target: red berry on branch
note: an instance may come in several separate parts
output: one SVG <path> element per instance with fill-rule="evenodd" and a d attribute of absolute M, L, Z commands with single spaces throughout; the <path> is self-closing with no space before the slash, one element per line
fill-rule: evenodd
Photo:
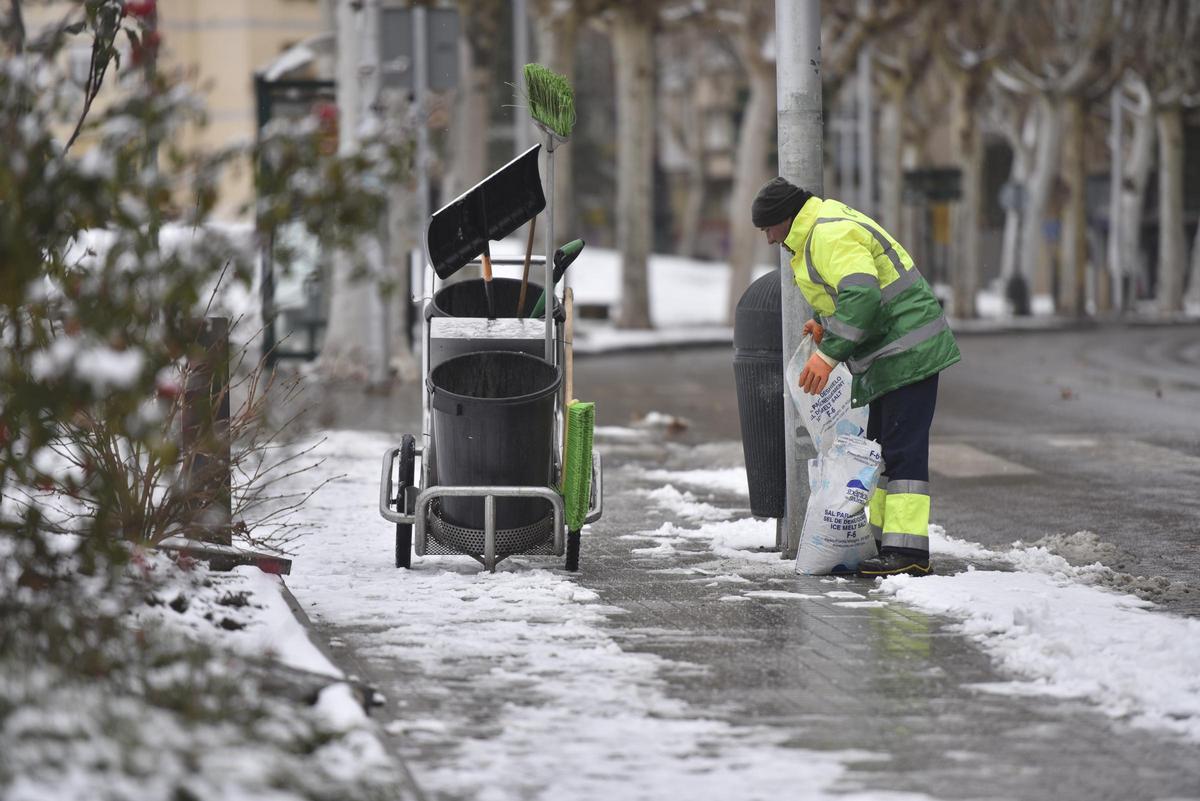
<path fill-rule="evenodd" d="M 148 59 L 152 58 L 156 54 L 161 42 L 161 34 L 156 30 L 148 30 L 144 35 L 140 41 L 136 40 L 133 41 L 131 51 L 131 62 L 134 67 L 140 66 Z"/>
<path fill-rule="evenodd" d="M 335 103 L 324 101 L 314 105 L 314 111 L 318 119 L 324 123 L 336 123 L 338 119 L 338 109 Z"/>
<path fill-rule="evenodd" d="M 126 0 L 124 7 L 125 12 L 127 15 L 139 18 L 144 18 L 148 17 L 154 13 L 156 9 L 156 0 Z"/>
<path fill-rule="evenodd" d="M 156 394 L 159 399 L 172 401 L 178 398 L 182 393 L 182 388 L 179 382 L 172 379 L 161 379 L 156 384 Z"/>

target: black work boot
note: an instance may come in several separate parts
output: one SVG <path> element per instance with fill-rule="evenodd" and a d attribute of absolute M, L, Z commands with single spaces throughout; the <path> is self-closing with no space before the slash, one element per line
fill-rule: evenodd
<path fill-rule="evenodd" d="M 903 574 L 918 575 L 930 574 L 929 553 L 925 550 L 890 547 L 883 547 L 877 555 L 859 563 L 857 570 L 858 576 L 869 577 Z"/>

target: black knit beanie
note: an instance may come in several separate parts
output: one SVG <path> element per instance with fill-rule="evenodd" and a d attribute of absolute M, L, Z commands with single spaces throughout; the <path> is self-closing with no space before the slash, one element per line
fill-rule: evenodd
<path fill-rule="evenodd" d="M 763 228 L 780 223 L 791 218 L 800 211 L 812 194 L 780 177 L 776 177 L 767 182 L 759 191 L 752 204 L 751 214 L 754 227 Z"/>

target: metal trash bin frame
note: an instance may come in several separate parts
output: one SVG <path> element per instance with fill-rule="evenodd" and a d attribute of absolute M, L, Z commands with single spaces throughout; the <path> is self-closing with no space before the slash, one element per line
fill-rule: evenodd
<path fill-rule="evenodd" d="M 425 262 L 421 298 L 422 429 L 419 438 L 405 434 L 402 443 L 412 437 L 412 468 L 419 457 L 420 469 L 410 484 L 398 465 L 403 447 L 392 447 L 383 456 L 378 512 L 384 519 L 397 525 L 397 537 L 402 526 L 410 526 L 411 551 L 422 557 L 428 553 L 431 539 L 447 552 L 471 556 L 491 572 L 503 558 L 549 546 L 551 554 L 562 557 L 566 550 L 564 500 L 552 486 L 440 486 L 436 480 L 436 444 L 432 431 L 429 379 L 433 366 L 432 352 L 435 339 L 441 348 L 459 348 L 461 352 L 492 350 L 524 350 L 561 368 L 571 344 L 566 342 L 553 280 L 553 205 L 546 206 L 537 172 L 537 145 L 525 152 L 431 216 L 425 242 Z M 530 264 L 544 267 L 543 290 L 548 298 L 544 320 L 524 318 L 434 317 L 431 310 L 438 280 L 450 277 L 465 265 L 481 265 L 480 258 L 466 260 L 466 253 L 491 239 L 507 235 L 537 215 L 545 206 L 548 219 L 545 234 L 546 254 L 530 258 Z M 495 499 L 499 497 L 539 497 L 551 504 L 549 537 L 530 548 L 500 547 L 512 543 L 511 532 L 496 531 Z M 436 503 L 441 497 L 483 497 L 484 531 L 460 530 L 482 535 L 480 548 L 459 548 L 430 537 L 430 530 L 444 523 L 437 518 Z M 599 454 L 592 451 L 592 491 L 584 524 L 591 523 L 602 517 L 602 464 Z M 565 425 L 566 387 L 565 381 L 555 396 L 553 429 L 556 442 L 561 442 Z M 559 475 L 561 457 L 557 447 L 552 447 L 548 475 Z M 409 549 L 397 540 L 397 566 L 408 566 Z M 479 219 L 473 216 L 486 197 L 493 210 Z M 523 265 L 524 259 L 492 258 L 495 265 Z M 439 230 L 436 257 L 431 254 L 431 235 Z M 516 193 L 517 201 L 506 208 L 504 199 Z"/>
<path fill-rule="evenodd" d="M 507 556 L 527 552 L 519 550 L 506 553 L 500 546 L 501 535 L 495 525 L 495 497 L 540 497 L 551 504 L 551 554 L 561 557 L 565 551 L 564 501 L 559 492 L 552 487 L 487 485 L 473 486 L 450 486 L 436 484 L 436 445 L 432 432 L 430 394 L 427 383 L 422 380 L 422 431 L 413 453 L 420 461 L 419 480 L 410 485 L 399 481 L 397 461 L 402 448 L 392 446 L 383 456 L 380 483 L 379 514 L 393 524 L 413 526 L 412 550 L 419 556 L 425 556 L 429 550 L 430 530 L 435 524 L 435 501 L 444 496 L 484 498 L 485 524 L 482 549 L 477 553 L 442 544 L 445 548 L 474 558 L 490 571 Z M 469 352 L 489 349 L 488 342 L 499 338 L 510 342 L 516 328 L 541 328 L 542 321 L 531 320 L 532 325 L 496 324 L 483 318 L 432 318 L 431 309 L 435 276 L 427 267 L 425 286 L 431 289 L 422 296 L 422 371 L 424 376 L 430 375 L 434 320 L 450 321 L 443 326 L 448 338 L 463 341 Z M 603 514 L 602 462 L 599 452 L 592 451 L 592 491 L 585 523 L 596 522 Z M 555 397 L 555 430 L 561 434 L 566 400 L 564 384 Z M 562 341 L 561 324 L 552 321 L 556 331 L 553 365 L 557 366 L 564 361 L 566 343 Z M 469 332 L 471 328 L 493 333 L 494 338 L 456 335 Z M 558 473 L 558 448 L 552 448 L 552 472 Z M 520 264 L 520 259 L 492 259 L 495 264 Z M 542 342 L 540 335 L 525 337 L 530 342 Z M 534 261 L 543 261 L 543 257 L 534 257 Z"/>

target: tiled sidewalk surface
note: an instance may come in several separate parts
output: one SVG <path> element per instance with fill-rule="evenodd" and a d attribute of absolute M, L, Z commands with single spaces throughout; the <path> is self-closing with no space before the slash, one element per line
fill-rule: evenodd
<path fill-rule="evenodd" d="M 671 678 L 671 688 L 697 708 L 727 715 L 734 721 L 782 727 L 798 747 L 823 749 L 864 748 L 887 758 L 859 763 L 851 778 L 865 788 L 925 793 L 939 798 L 1094 799 L 1200 798 L 1200 749 L 1191 744 L 1132 728 L 1080 702 L 995 694 L 978 689 L 977 685 L 1004 681 L 977 647 L 943 621 L 893 602 L 871 604 L 873 582 L 855 579 L 845 584 L 778 571 L 738 570 L 755 585 L 737 585 L 739 593 L 774 590 L 820 597 L 800 600 L 760 597 L 740 602 L 720 601 L 731 592 L 728 584 L 712 586 L 711 574 L 736 571 L 737 566 L 704 550 L 670 560 L 635 558 L 629 550 L 645 543 L 617 538 L 622 533 L 658 528 L 661 518 L 647 519 L 645 503 L 621 502 L 637 489 L 636 470 L 624 469 L 619 454 L 610 454 L 607 473 L 608 513 L 587 536 L 581 581 L 630 614 L 614 617 L 615 635 L 625 648 L 647 650 L 689 667 Z M 711 466 L 712 448 L 701 458 L 682 447 L 671 450 L 665 468 L 690 469 Z M 945 574 L 965 569 L 963 564 L 944 558 L 934 569 Z M 705 573 L 649 572 L 660 568 L 688 567 Z M 849 598 L 847 592 L 867 596 L 867 603 Z"/>
<path fill-rule="evenodd" d="M 665 558 L 633 553 L 651 543 L 627 535 L 653 530 L 672 519 L 640 492 L 657 486 L 643 476 L 643 468 L 692 469 L 736 462 L 738 442 L 692 448 L 659 442 L 602 443 L 606 458 L 605 518 L 586 530 L 578 583 L 597 592 L 602 602 L 625 612 L 608 617 L 609 635 L 626 650 L 652 653 L 664 659 L 661 671 L 668 693 L 702 718 L 771 729 L 789 746 L 810 751 L 855 749 L 874 754 L 855 761 L 838 788 L 891 798 L 895 792 L 950 799 L 1200 799 L 1200 750 L 1194 744 L 1134 728 L 1084 702 L 997 694 L 979 686 L 1004 681 L 978 647 L 944 621 L 872 594 L 873 582 L 794 576 L 789 565 L 772 559 L 719 558 L 700 540 Z M 382 629 L 332 630 L 317 621 L 320 632 L 355 654 L 364 672 L 391 700 L 384 712 L 385 728 L 402 736 L 398 746 L 419 781 L 423 770 L 474 770 L 474 765 L 454 765 L 453 731 L 438 728 L 438 717 L 470 721 L 474 738 L 494 733 L 500 708 L 514 700 L 487 693 L 473 677 L 488 668 L 487 658 L 432 676 L 386 650 L 371 650 Z M 744 497 L 718 495 L 708 501 L 746 514 Z M 562 567 L 556 559 L 515 559 L 517 569 Z M 520 704 L 537 703 L 537 679 L 531 676 Z M 965 569 L 966 565 L 943 559 L 935 568 L 945 574 Z M 748 583 L 714 582 L 715 575 L 740 574 Z M 732 602 L 731 593 L 751 597 Z"/>

